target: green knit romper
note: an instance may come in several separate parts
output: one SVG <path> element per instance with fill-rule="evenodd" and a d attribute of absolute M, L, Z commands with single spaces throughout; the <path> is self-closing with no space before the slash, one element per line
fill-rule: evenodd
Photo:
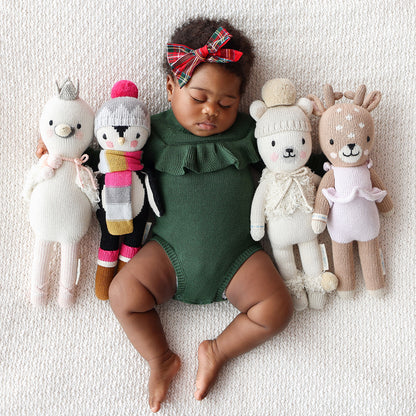
<path fill-rule="evenodd" d="M 260 244 L 253 241 L 250 235 L 250 213 L 251 203 L 254 192 L 254 185 L 249 165 L 260 161 L 254 142 L 254 123 L 248 115 L 238 114 L 236 121 L 230 129 L 223 133 L 205 137 L 195 136 L 179 124 L 175 118 L 172 111 L 168 111 L 152 116 L 152 132 L 144 153 L 146 157 L 155 167 L 165 211 L 164 215 L 156 220 L 152 239 L 160 244 L 167 254 L 175 269 L 177 277 L 177 291 L 174 298 L 187 303 L 204 304 L 222 300 L 225 289 L 241 265 L 255 252 L 261 249 Z"/>

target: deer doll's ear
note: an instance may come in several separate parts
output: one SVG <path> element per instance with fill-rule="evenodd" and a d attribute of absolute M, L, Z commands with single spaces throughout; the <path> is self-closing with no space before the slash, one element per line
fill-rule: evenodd
<path fill-rule="evenodd" d="M 267 109 L 266 105 L 263 101 L 259 100 L 255 100 L 250 106 L 249 111 L 251 116 L 256 122 L 263 116 Z"/>
<path fill-rule="evenodd" d="M 377 107 L 381 100 L 381 92 L 379 91 L 373 91 L 366 97 L 363 103 L 362 107 L 366 108 L 370 113 L 373 110 Z"/>

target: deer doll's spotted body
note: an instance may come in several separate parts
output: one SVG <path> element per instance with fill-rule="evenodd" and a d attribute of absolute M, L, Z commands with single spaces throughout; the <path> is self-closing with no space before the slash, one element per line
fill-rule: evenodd
<path fill-rule="evenodd" d="M 378 238 L 380 227 L 378 211 L 389 212 L 393 207 L 381 181 L 373 169 L 369 155 L 374 145 L 374 123 L 370 112 L 380 103 L 381 95 L 377 90 L 366 96 L 366 88 L 363 84 L 356 92 L 334 93 L 331 86 L 326 85 L 324 90 L 326 107 L 316 96 L 309 96 L 314 102 L 314 114 L 321 116 L 319 127 L 319 137 L 321 148 L 330 161 L 325 167 L 327 172 L 320 184 L 315 203 L 312 226 L 316 233 L 321 233 L 327 225 L 332 240 L 335 272 L 340 281 L 338 292 L 341 296 L 352 297 L 355 285 L 352 243 L 357 240 L 363 273 L 367 288 L 374 296 L 381 296 L 385 285 L 378 243 Z M 353 103 L 336 103 L 343 95 L 347 98 L 353 99 Z"/>

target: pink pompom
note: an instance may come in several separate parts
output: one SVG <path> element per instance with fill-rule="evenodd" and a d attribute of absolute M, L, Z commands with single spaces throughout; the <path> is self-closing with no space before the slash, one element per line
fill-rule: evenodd
<path fill-rule="evenodd" d="M 111 91 L 111 98 L 124 97 L 129 97 L 138 98 L 138 89 L 136 85 L 132 82 L 127 80 L 121 80 L 117 82 L 116 82 L 113 87 Z"/>

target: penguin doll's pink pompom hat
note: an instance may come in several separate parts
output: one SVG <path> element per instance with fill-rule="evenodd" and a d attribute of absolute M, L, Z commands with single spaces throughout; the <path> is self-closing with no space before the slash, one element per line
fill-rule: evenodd
<path fill-rule="evenodd" d="M 104 103 L 98 110 L 95 118 L 94 131 L 96 135 L 99 128 L 106 126 L 116 125 L 125 126 L 141 126 L 145 128 L 150 132 L 150 115 L 148 110 L 144 103 L 138 99 L 138 88 L 132 81 L 124 80 L 120 80 L 113 85 L 111 92 L 111 99 Z"/>
<path fill-rule="evenodd" d="M 111 98 L 125 97 L 129 97 L 138 98 L 138 89 L 136 85 L 132 82 L 128 80 L 121 80 L 117 82 L 116 82 L 112 88 L 111 93 Z"/>

